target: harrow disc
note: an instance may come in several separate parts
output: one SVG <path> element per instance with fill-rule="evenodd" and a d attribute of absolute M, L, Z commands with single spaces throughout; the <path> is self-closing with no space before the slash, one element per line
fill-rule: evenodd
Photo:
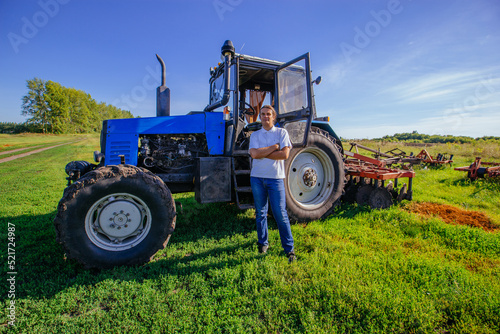
<path fill-rule="evenodd" d="M 383 187 L 379 187 L 375 189 L 374 188 L 371 192 L 369 196 L 368 203 L 372 209 L 384 209 L 390 207 L 392 204 L 392 197 L 391 192 L 387 189 Z"/>
<path fill-rule="evenodd" d="M 356 195 L 356 201 L 359 205 L 363 205 L 368 204 L 369 199 L 370 195 L 374 189 L 371 185 L 366 184 L 359 187 L 357 192 Z"/>
<path fill-rule="evenodd" d="M 405 199 L 406 199 L 407 191 L 407 186 L 405 182 L 401 188 L 398 196 L 397 197 L 397 201 L 400 202 Z"/>
<path fill-rule="evenodd" d="M 345 189 L 345 193 L 343 197 L 343 200 L 348 203 L 352 203 L 356 202 L 356 196 L 358 188 L 358 185 L 354 183 L 349 182 L 346 186 Z"/>

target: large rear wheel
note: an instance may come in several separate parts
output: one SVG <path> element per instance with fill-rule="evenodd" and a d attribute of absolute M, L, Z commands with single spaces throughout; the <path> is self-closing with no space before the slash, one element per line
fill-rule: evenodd
<path fill-rule="evenodd" d="M 297 222 L 314 220 L 323 218 L 330 214 L 341 195 L 343 190 L 345 179 L 344 165 L 341 154 L 334 140 L 328 133 L 317 128 L 313 127 L 309 135 L 307 147 L 301 148 L 292 148 L 289 158 L 285 162 L 285 166 L 286 178 L 285 183 L 287 208 L 290 219 Z"/>
<path fill-rule="evenodd" d="M 58 240 L 64 247 L 68 258 L 76 259 L 87 267 L 100 268 L 108 268 L 121 265 L 136 265 L 149 261 L 154 254 L 166 245 L 175 227 L 176 213 L 172 195 L 161 179 L 143 169 L 128 165 L 107 166 L 90 172 L 66 189 L 58 207 L 58 212 L 54 222 Z"/>

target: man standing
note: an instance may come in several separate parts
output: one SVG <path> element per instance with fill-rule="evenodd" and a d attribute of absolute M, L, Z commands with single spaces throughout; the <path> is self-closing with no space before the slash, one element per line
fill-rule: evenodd
<path fill-rule="evenodd" d="M 284 162 L 288 157 L 292 145 L 286 130 L 274 126 L 277 116 L 273 107 L 269 105 L 264 105 L 260 111 L 260 117 L 263 128 L 253 133 L 250 138 L 249 152 L 253 160 L 251 172 L 251 186 L 255 204 L 259 253 L 265 253 L 269 247 L 268 238 L 268 226 L 267 222 L 268 200 L 271 206 L 273 215 L 277 223 L 279 231 L 282 246 L 290 262 L 296 260 L 294 249 L 294 242 L 291 231 L 290 224 L 286 209 L 286 205 L 284 181 L 285 177 Z"/>

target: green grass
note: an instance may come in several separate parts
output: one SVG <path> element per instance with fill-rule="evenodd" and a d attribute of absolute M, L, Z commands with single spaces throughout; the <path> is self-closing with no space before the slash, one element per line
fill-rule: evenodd
<path fill-rule="evenodd" d="M 417 176 L 415 179 L 415 200 L 445 204 L 451 204 L 469 210 L 476 210 L 486 212 L 491 219 L 500 226 L 500 204 L 499 200 L 500 188 L 500 178 L 494 179 L 480 179 L 473 181 L 467 178 L 467 172 L 455 171 L 453 168 L 445 167 L 436 169 L 434 168 L 417 170 Z"/>
<path fill-rule="evenodd" d="M 271 223 L 270 239 L 271 247 L 267 255 L 258 255 L 253 210 L 239 211 L 233 205 L 224 203 L 205 205 L 197 204 L 192 193 L 176 195 L 176 200 L 182 202 L 185 212 L 178 217 L 176 230 L 167 247 L 158 253 L 150 263 L 137 267 L 122 267 L 102 271 L 86 270 L 73 261 L 66 261 L 61 247 L 55 241 L 55 233 L 52 223 L 58 201 L 66 184 L 64 166 L 70 160 L 91 160 L 92 152 L 98 148 L 98 137 L 94 136 L 74 144 L 63 146 L 0 165 L 0 235 L 4 243 L 0 254 L 5 274 L 7 271 L 7 224 L 16 224 L 16 327 L 2 326 L 1 331 L 12 333 L 329 333 L 499 333 L 500 327 L 500 234 L 464 226 L 449 225 L 436 218 L 427 218 L 408 212 L 402 204 L 380 211 L 354 205 L 341 205 L 329 219 L 291 226 L 299 260 L 290 266 L 282 252 L 276 227 Z M 468 182 L 466 174 L 447 167 L 437 169 L 418 169 L 414 182 L 414 201 L 449 204 L 486 213 L 496 224 L 500 225 L 498 181 Z M 461 147 L 460 166 L 469 164 L 473 159 L 469 152 L 474 149 Z M 9 306 L 8 285 L 5 280 L 0 286 L 4 311 Z M 0 312 L 0 323 L 7 324 L 6 312 Z M 428 148 L 431 154 L 444 152 Z"/>
<path fill-rule="evenodd" d="M 382 152 L 387 152 L 390 150 L 397 148 L 405 152 L 409 155 L 412 152 L 415 156 L 423 149 L 425 149 L 435 158 L 439 153 L 448 155 L 446 156 L 454 155 L 454 161 L 463 162 L 464 160 L 468 160 L 469 164 L 478 156 L 496 161 L 500 160 L 500 145 L 489 142 L 475 142 L 471 144 L 450 143 L 444 144 L 420 144 L 426 146 L 412 146 L 412 143 L 400 143 L 363 140 L 355 142 Z M 349 142 L 344 142 L 344 149 L 350 149 L 350 145 Z M 360 149 L 360 153 L 367 152 Z"/>
<path fill-rule="evenodd" d="M 31 134 L 15 134 L 17 135 L 0 134 L 0 142 L 2 143 L 0 146 L 0 152 L 6 152 L 15 149 L 32 147 L 37 146 L 47 146 L 56 145 L 60 143 L 74 141 L 88 136 L 76 135 L 53 135 Z"/>

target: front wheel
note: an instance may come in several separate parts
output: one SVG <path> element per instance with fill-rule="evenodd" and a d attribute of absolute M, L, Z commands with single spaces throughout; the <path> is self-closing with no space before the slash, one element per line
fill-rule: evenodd
<path fill-rule="evenodd" d="M 289 158 L 285 162 L 285 166 L 286 178 L 285 182 L 287 209 L 290 219 L 297 222 L 314 220 L 323 218 L 329 215 L 335 206 L 335 204 L 342 194 L 345 180 L 345 174 L 343 161 L 339 150 L 333 138 L 326 132 L 313 127 L 309 136 L 307 146 L 303 148 L 292 148 Z"/>
<path fill-rule="evenodd" d="M 171 193 L 161 179 L 145 170 L 130 165 L 107 166 L 90 172 L 66 189 L 58 207 L 58 212 L 54 222 L 58 240 L 63 246 L 68 257 L 75 259 L 87 267 L 100 268 L 108 268 L 121 265 L 133 265 L 145 263 L 160 249 L 166 245 L 175 227 L 175 206 Z"/>

